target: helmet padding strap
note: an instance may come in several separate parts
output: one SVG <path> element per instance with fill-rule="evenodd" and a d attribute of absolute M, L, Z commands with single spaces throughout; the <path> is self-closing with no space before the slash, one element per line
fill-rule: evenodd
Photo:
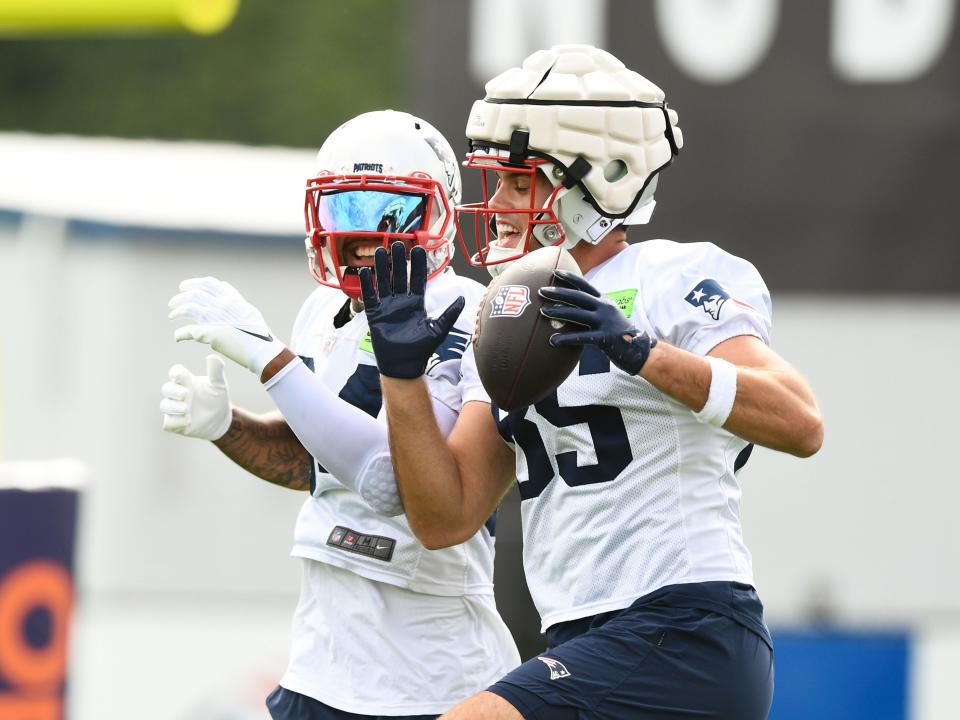
<path fill-rule="evenodd" d="M 509 163 L 512 165 L 524 165 L 528 153 L 529 139 L 529 131 L 521 128 L 517 128 L 512 133 L 510 137 L 509 154 Z"/>
<path fill-rule="evenodd" d="M 576 159 L 563 174 L 562 181 L 563 186 L 568 189 L 572 188 L 580 182 L 589 172 L 593 167 L 582 155 L 578 155 Z"/>

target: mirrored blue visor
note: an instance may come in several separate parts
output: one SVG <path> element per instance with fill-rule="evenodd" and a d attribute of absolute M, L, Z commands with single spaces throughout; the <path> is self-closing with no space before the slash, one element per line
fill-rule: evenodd
<path fill-rule="evenodd" d="M 368 190 L 358 190 L 320 194 L 317 204 L 317 216 L 322 230 L 340 232 L 371 232 L 412 233 L 420 230 L 424 220 L 426 201 L 424 196 Z"/>

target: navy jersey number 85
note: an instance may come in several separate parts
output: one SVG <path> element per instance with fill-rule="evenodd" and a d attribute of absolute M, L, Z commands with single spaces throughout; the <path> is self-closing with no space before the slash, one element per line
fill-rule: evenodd
<path fill-rule="evenodd" d="M 620 408 L 602 405 L 560 406 L 555 389 L 551 394 L 533 406 L 542 417 L 557 428 L 581 424 L 587 424 L 596 453 L 597 463 L 590 465 L 578 465 L 577 452 L 573 450 L 559 453 L 555 456 L 557 468 L 563 481 L 571 487 L 609 482 L 617 478 L 633 459 L 628 436 Z M 509 442 L 514 439 L 526 456 L 529 479 L 518 484 L 522 500 L 538 497 L 554 478 L 555 472 L 536 424 L 524 418 L 530 407 L 524 407 L 510 412 L 497 423 L 500 434 Z M 581 361 L 579 375 L 610 372 L 610 362 L 596 362 L 599 358 L 590 357 L 595 353 L 585 352 Z M 495 419 L 499 416 L 498 408 L 492 407 Z"/>

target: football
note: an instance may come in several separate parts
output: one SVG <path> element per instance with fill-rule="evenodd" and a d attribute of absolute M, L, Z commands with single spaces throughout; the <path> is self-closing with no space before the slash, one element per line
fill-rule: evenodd
<path fill-rule="evenodd" d="M 540 312 L 543 302 L 537 290 L 555 284 L 554 270 L 559 268 L 580 274 L 579 268 L 570 253 L 557 245 L 532 251 L 513 263 L 489 285 L 479 309 L 473 342 L 478 372 L 482 384 L 496 406 L 507 411 L 536 403 L 562 383 L 576 366 L 582 353 L 582 346 L 554 347 L 549 344 L 549 337 L 564 327 L 564 323 L 544 317 Z"/>

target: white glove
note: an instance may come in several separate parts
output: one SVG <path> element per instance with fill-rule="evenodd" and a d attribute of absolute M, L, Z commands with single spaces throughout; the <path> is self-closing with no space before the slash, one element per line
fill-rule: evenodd
<path fill-rule="evenodd" d="M 185 319 L 193 323 L 179 328 L 173 333 L 176 341 L 193 340 L 207 344 L 240 365 L 260 376 L 265 366 L 286 347 L 273 336 L 260 311 L 243 298 L 231 284 L 212 277 L 186 279 L 178 285 L 181 292 L 173 297 L 168 304 L 171 309 L 169 319 Z"/>
<path fill-rule="evenodd" d="M 207 376 L 195 376 L 181 364 L 173 365 L 169 371 L 169 381 L 162 386 L 160 409 L 163 414 L 163 430 L 191 437 L 212 441 L 221 438 L 230 427 L 232 416 L 232 407 L 229 399 L 228 388 L 224 374 L 224 361 L 220 356 L 213 354 L 206 357 Z"/>

